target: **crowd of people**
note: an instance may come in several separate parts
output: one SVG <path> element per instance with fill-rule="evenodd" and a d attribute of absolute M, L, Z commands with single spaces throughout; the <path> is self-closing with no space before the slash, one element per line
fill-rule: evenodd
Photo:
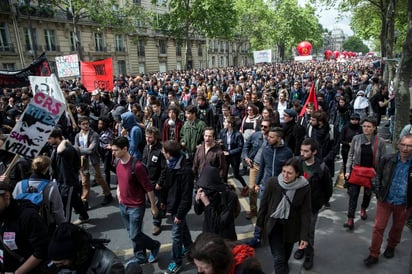
<path fill-rule="evenodd" d="M 48 143 L 34 160 L 14 157 L 12 153 L 2 150 L 0 172 L 0 218 L 3 222 L 0 239 L 5 251 L 1 271 L 17 273 L 37 273 L 51 270 L 50 264 L 59 269 L 67 268 L 96 273 L 122 273 L 136 270 L 141 264 L 157 262 L 161 244 L 154 237 L 162 233 L 162 219 L 167 215 L 171 221 L 172 248 L 167 273 L 179 273 L 186 255 L 194 263 L 200 273 L 264 273 L 252 249 L 269 244 L 276 274 L 289 273 L 288 263 L 294 244 L 298 241 L 298 248 L 293 255 L 295 259 L 304 259 L 303 266 L 308 271 L 314 264 L 315 229 L 319 210 L 323 207 L 330 207 L 329 200 L 333 193 L 336 158 L 343 157 L 342 171 L 349 196 L 347 220 L 343 226 L 353 231 L 358 197 L 362 187 L 351 178 L 354 168 L 370 168 L 377 174 L 367 179 L 359 216 L 365 221 L 372 194 L 376 193 L 378 204 L 369 255 L 364 264 L 369 267 L 378 262 L 384 230 L 392 213 L 393 220 L 384 257 L 393 257 L 405 223 L 412 229 L 412 179 L 411 175 L 412 143 L 411 126 L 406 126 L 398 145 L 399 152 L 389 154 L 385 152 L 386 143 L 392 142 L 395 94 L 382 79 L 382 67 L 368 58 L 340 63 L 334 62 L 283 63 L 237 68 L 232 67 L 115 77 L 113 90 L 86 90 L 79 80 L 59 81 L 68 106 L 49 138 Z M 115 201 L 110 189 L 117 183 L 116 196 L 121 217 L 133 247 L 133 258 L 123 266 L 112 252 L 76 225 L 91 221 L 89 217 L 90 188 L 95 183 L 102 189 L 101 205 L 105 206 Z M 0 104 L 1 146 L 34 95 L 29 87 L 0 89 Z M 230 173 L 239 183 L 239 195 L 248 198 L 247 220 L 256 218 L 254 237 L 247 244 L 237 242 L 235 223 L 240 211 L 236 185 L 227 181 Z M 30 188 L 38 189 L 44 180 L 50 181 L 44 193 L 49 215 L 30 216 L 37 209 L 19 196 L 28 182 Z M 194 241 L 185 217 L 192 208 L 197 215 L 204 215 L 203 233 Z M 147 204 L 153 217 L 152 237 L 141 228 Z M 376 132 L 383 115 L 389 120 L 390 136 L 384 140 Z M 71 222 L 72 208 L 80 218 Z M 96 266 L 98 256 L 104 257 L 104 263 Z M 316 100 L 310 99 L 309 92 L 315 92 Z M 116 173 L 117 182 L 112 182 L 112 172 Z M 29 231 L 20 225 L 36 228 Z"/>

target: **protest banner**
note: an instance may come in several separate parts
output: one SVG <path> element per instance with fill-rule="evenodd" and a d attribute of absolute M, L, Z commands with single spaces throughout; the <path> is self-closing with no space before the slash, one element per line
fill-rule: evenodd
<path fill-rule="evenodd" d="M 27 107 L 11 132 L 3 144 L 3 149 L 12 153 L 20 155 L 26 158 L 33 159 L 38 155 L 48 140 L 49 136 L 56 125 L 60 117 L 64 110 L 64 104 L 45 93 L 41 92 L 37 92 Z"/>
<path fill-rule="evenodd" d="M 71 55 L 61 56 L 55 57 L 57 70 L 57 73 L 60 78 L 64 77 L 68 77 L 79 76 L 80 74 L 79 62 L 77 54 L 73 54 Z"/>
<path fill-rule="evenodd" d="M 0 87 L 7 88 L 13 88 L 29 86 L 30 84 L 28 76 L 50 76 L 51 72 L 45 53 L 43 53 L 27 67 L 21 70 L 15 71 L 8 71 L 0 70 Z"/>
<path fill-rule="evenodd" d="M 108 91 L 113 91 L 113 75 L 112 58 L 108 58 L 103 60 L 91 62 L 81 62 L 81 79 L 83 84 L 89 92 L 98 89 L 102 89 Z"/>
<path fill-rule="evenodd" d="M 255 64 L 262 63 L 270 63 L 272 60 L 272 53 L 270 49 L 266 50 L 256 51 L 253 51 L 254 60 Z"/>
<path fill-rule="evenodd" d="M 59 82 L 55 74 L 51 74 L 51 76 L 29 76 L 30 83 L 34 94 L 38 92 L 46 93 L 47 94 L 51 97 L 63 103 L 67 102 L 66 101 L 60 87 Z"/>

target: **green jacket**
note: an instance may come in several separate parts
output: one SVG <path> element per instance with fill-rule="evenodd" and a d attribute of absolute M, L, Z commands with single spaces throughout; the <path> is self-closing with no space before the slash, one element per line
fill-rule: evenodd
<path fill-rule="evenodd" d="M 182 144 L 186 149 L 189 154 L 195 154 L 197 146 L 202 143 L 203 139 L 203 133 L 204 129 L 206 126 L 205 122 L 199 119 L 197 119 L 192 123 L 186 120 L 180 133 L 181 139 L 180 139 Z"/>

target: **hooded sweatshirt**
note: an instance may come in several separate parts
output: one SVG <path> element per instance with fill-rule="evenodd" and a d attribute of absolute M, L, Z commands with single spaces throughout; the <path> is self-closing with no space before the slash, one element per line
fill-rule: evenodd
<path fill-rule="evenodd" d="M 143 144 L 143 140 L 142 131 L 138 125 L 136 119 L 135 115 L 131 112 L 126 112 L 122 114 L 121 115 L 122 123 L 124 128 L 128 131 L 128 137 L 130 145 L 129 148 L 129 153 L 135 158 L 141 160 L 142 156 L 140 149 L 141 148 Z"/>

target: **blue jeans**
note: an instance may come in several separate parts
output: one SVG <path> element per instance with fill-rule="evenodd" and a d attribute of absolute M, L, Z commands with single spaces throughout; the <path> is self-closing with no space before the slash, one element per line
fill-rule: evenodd
<path fill-rule="evenodd" d="M 178 224 L 173 223 L 172 228 L 172 243 L 171 260 L 175 262 L 178 265 L 182 265 L 182 259 L 183 255 L 182 253 L 182 249 L 183 245 L 186 249 L 190 248 L 192 244 L 192 240 L 191 235 L 186 222 L 185 218 Z M 174 221 L 176 215 L 172 215 L 172 221 Z"/>
<path fill-rule="evenodd" d="M 288 263 L 293 247 L 294 243 L 290 243 L 284 242 L 283 237 L 283 225 L 279 224 L 276 224 L 272 231 L 269 233 L 268 238 L 270 247 L 274 262 L 274 269 L 276 274 L 289 274 L 289 269 Z"/>
<path fill-rule="evenodd" d="M 132 240 L 132 244 L 135 258 L 144 263 L 147 259 L 146 249 L 153 250 L 158 247 L 159 243 L 148 236 L 142 232 L 143 219 L 145 212 L 145 207 L 141 207 L 135 208 L 128 207 L 122 204 L 119 204 L 120 213 L 125 227 L 126 227 L 130 239 Z"/>

